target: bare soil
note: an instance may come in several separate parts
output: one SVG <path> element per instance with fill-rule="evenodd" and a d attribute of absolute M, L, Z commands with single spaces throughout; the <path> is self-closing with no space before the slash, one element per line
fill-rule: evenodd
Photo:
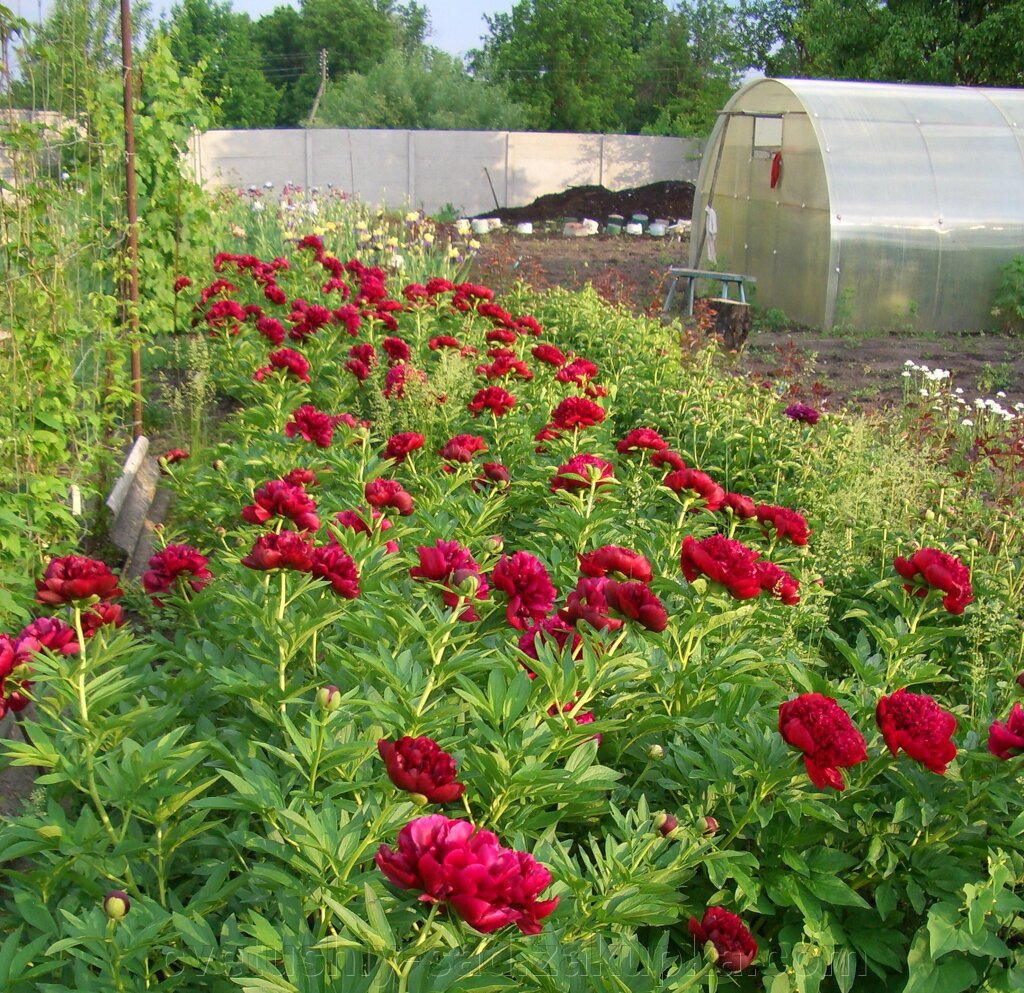
<path fill-rule="evenodd" d="M 966 399 L 1005 392 L 1005 403 L 1024 402 L 1024 339 L 998 334 L 946 336 L 899 333 L 827 333 L 798 326 L 768 328 L 757 326 L 734 363 L 737 373 L 785 383 L 792 395 L 831 409 L 846 407 L 880 409 L 902 400 L 906 383 L 902 376 L 906 360 L 951 371 L 954 385 L 963 388 Z M 521 279 L 540 289 L 556 286 L 577 290 L 590 282 L 604 298 L 650 316 L 660 313 L 666 290 L 665 267 L 688 261 L 689 245 L 666 238 L 601 234 L 588 237 L 563 237 L 560 221 L 574 215 L 556 214 L 558 221 L 551 221 L 535 234 L 526 237 L 503 230 L 486 235 L 472 275 L 499 291 Z M 524 213 L 520 219 L 537 221 L 538 214 Z"/>

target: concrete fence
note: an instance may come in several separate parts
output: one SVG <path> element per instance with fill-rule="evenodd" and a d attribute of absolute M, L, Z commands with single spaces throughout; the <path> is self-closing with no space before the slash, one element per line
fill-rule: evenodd
<path fill-rule="evenodd" d="M 204 132 L 191 143 L 193 174 L 206 185 L 261 186 L 270 181 L 279 190 L 285 183 L 324 188 L 331 185 L 356 195 L 365 202 L 396 207 L 408 204 L 434 214 L 450 203 L 463 215 L 477 215 L 495 207 L 525 206 L 543 194 L 560 192 L 572 186 L 601 185 L 613 191 L 665 180 L 696 180 L 703 142 L 671 137 L 513 132 L 423 131 L 352 129 L 309 129 L 305 130 L 224 130 Z"/>

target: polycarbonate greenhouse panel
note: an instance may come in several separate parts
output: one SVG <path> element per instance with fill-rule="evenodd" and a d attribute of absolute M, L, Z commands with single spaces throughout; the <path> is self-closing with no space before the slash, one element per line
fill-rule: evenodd
<path fill-rule="evenodd" d="M 702 240 L 703 210 L 714 180 L 713 202 L 719 217 L 718 253 L 720 264 L 757 276 L 757 303 L 782 310 L 792 319 L 819 326 L 911 327 L 951 330 L 982 329 L 994 325 L 991 311 L 1002 267 L 1016 254 L 1024 254 L 1024 92 L 801 80 L 757 80 L 737 92 L 720 116 L 702 162 L 695 205 L 691 263 Z M 771 187 L 771 160 L 776 151 L 782 159 L 776 188 Z"/>

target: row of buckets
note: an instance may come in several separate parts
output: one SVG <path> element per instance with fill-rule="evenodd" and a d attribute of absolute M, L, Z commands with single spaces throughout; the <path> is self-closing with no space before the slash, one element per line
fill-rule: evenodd
<path fill-rule="evenodd" d="M 679 222 L 675 225 L 668 219 L 649 220 L 648 215 L 641 213 L 634 213 L 628 222 L 623 215 L 611 214 L 604 229 L 605 233 L 611 235 L 625 234 L 633 236 L 648 235 L 652 237 L 663 237 L 671 231 L 675 232 L 677 226 L 681 223 L 688 229 L 688 222 Z M 473 234 L 486 234 L 502 226 L 500 220 L 493 218 L 471 220 Z M 533 233 L 533 224 L 529 222 L 518 222 L 515 227 L 516 234 L 529 235 Z M 584 221 L 584 225 L 597 223 L 592 221 Z"/>

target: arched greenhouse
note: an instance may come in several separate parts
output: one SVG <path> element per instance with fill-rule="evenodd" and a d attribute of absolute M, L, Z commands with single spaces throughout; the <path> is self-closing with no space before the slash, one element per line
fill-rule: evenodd
<path fill-rule="evenodd" d="M 997 326 L 992 310 L 1003 266 L 1024 251 L 1024 90 L 989 89 L 810 80 L 759 79 L 739 89 L 720 114 L 703 157 L 694 206 L 690 265 L 706 268 L 710 239 L 717 256 L 717 268 L 756 276 L 758 305 L 782 310 L 792 320 L 826 328 L 841 324 L 861 328 L 904 326 L 942 331 L 979 330 Z M 707 238 L 705 205 L 712 202 L 718 234 Z"/>

